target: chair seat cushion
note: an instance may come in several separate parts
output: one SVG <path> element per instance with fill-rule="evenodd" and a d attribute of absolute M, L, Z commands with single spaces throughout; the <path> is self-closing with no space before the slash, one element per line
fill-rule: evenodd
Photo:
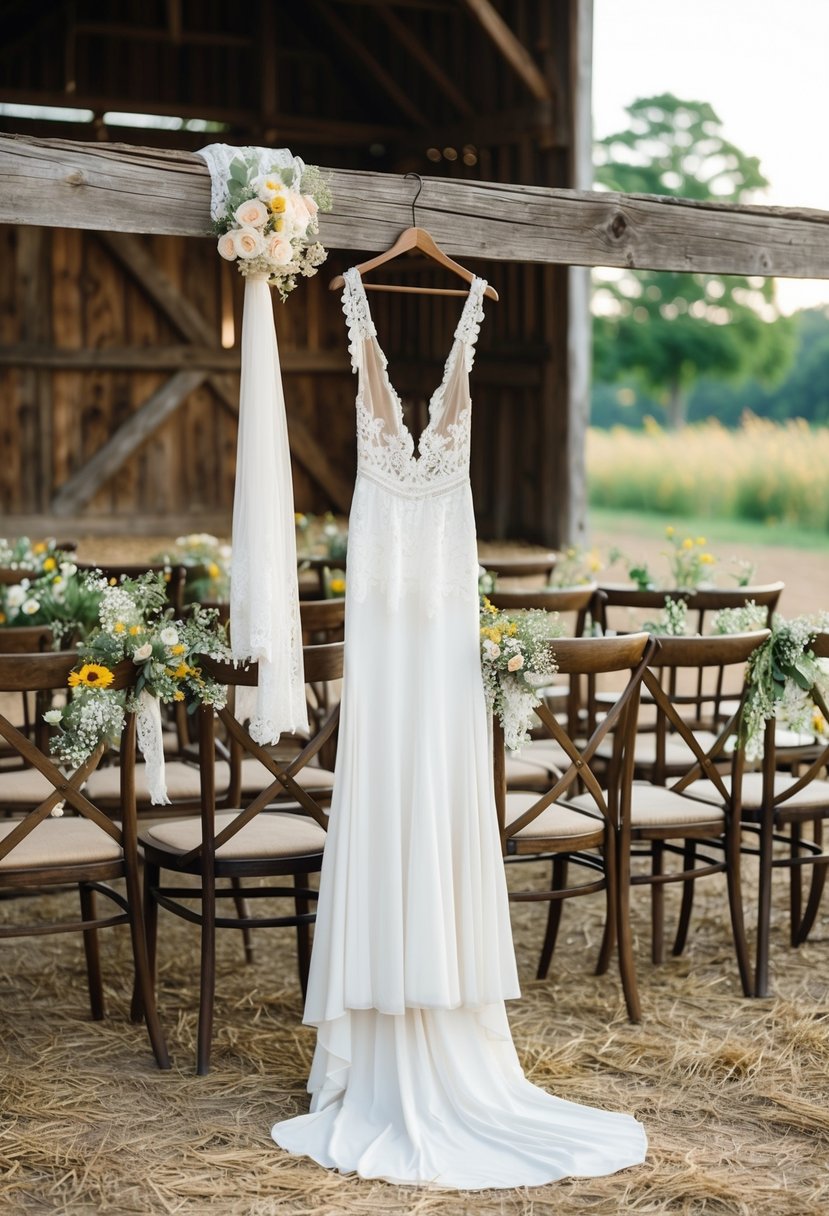
<path fill-rule="evenodd" d="M 35 768 L 0 771 L 0 806 L 35 807 L 54 791 L 53 785 Z"/>
<path fill-rule="evenodd" d="M 245 756 L 241 762 L 241 786 L 242 794 L 245 799 L 250 799 L 273 783 L 276 779 L 266 766 L 254 756 Z M 333 771 L 307 764 L 293 778 L 301 788 L 311 790 L 333 790 L 334 778 Z"/>
<path fill-rule="evenodd" d="M 168 795 L 173 802 L 180 800 L 198 800 L 201 792 L 200 768 L 180 760 L 167 760 L 165 764 L 165 778 Z M 97 769 L 90 775 L 87 786 L 87 793 L 92 801 L 117 802 L 120 797 L 120 770 L 116 765 Z M 135 769 L 136 797 L 139 802 L 149 802 L 149 793 L 145 765 L 137 762 Z M 217 761 L 216 766 L 216 789 L 219 794 L 227 790 L 229 782 L 229 767 L 226 761 Z"/>
<path fill-rule="evenodd" d="M 262 812 L 217 850 L 216 856 L 225 860 L 233 860 L 303 856 L 323 852 L 327 833 L 310 817 L 300 814 Z M 200 816 L 185 819 L 159 823 L 142 832 L 139 839 L 142 844 L 162 844 L 184 855 L 201 844 L 202 836 Z M 235 810 L 215 815 L 215 828 L 217 835 L 242 812 Z"/>
<path fill-rule="evenodd" d="M 717 832 L 721 831 L 724 823 L 724 813 L 722 809 L 675 793 L 666 788 L 643 781 L 635 781 L 632 787 L 632 824 L 633 828 L 683 827 L 704 824 L 713 826 Z M 596 806 L 589 794 L 583 794 L 571 800 L 571 804 L 587 810 Z"/>
<path fill-rule="evenodd" d="M 598 818 L 598 814 L 591 816 L 555 803 L 541 812 L 535 819 L 518 831 L 511 839 L 522 840 L 535 840 L 573 838 L 593 836 L 602 826 L 602 820 Z M 538 800 L 533 794 L 516 792 L 506 794 L 506 818 L 507 824 L 514 822 Z"/>
<path fill-rule="evenodd" d="M 25 839 L 0 861 L 0 869 L 42 868 L 46 867 L 101 862 L 120 859 L 122 855 L 121 845 L 96 824 L 84 818 L 64 816 L 49 817 L 33 829 Z M 15 827 L 18 821 L 10 820 L 0 823 L 0 839 L 5 839 Z"/>
<path fill-rule="evenodd" d="M 829 780 L 813 780 L 802 790 L 781 804 L 780 810 L 787 808 L 802 810 L 814 807 L 817 813 L 824 808 L 829 814 Z M 743 810 L 750 813 L 759 811 L 762 805 L 762 790 L 763 778 L 761 772 L 750 772 L 743 775 L 741 792 Z M 721 806 L 722 801 L 718 792 L 708 781 L 696 781 L 687 788 L 689 796 Z M 774 782 L 775 797 L 779 795 L 794 783 L 794 779 L 788 774 L 776 774 Z M 730 790 L 730 777 L 723 777 L 723 784 Z"/>
<path fill-rule="evenodd" d="M 679 735 L 668 735 L 665 744 L 665 762 L 672 767 L 683 766 L 689 769 L 698 759 L 688 744 Z M 644 733 L 636 735 L 635 750 L 635 760 L 638 765 L 654 764 L 656 757 L 656 735 L 652 733 Z M 716 737 L 712 732 L 699 731 L 694 734 L 704 753 L 715 743 Z M 604 759 L 610 759 L 612 755 L 612 742 L 604 740 L 597 750 L 597 754 Z"/>

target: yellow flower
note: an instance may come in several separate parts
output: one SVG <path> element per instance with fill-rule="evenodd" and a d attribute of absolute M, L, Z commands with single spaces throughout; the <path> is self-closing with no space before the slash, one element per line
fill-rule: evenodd
<path fill-rule="evenodd" d="M 682 548 L 686 550 L 692 549 L 694 546 L 693 540 L 690 538 L 686 538 L 682 543 Z"/>
<path fill-rule="evenodd" d="M 185 699 L 185 695 L 183 691 L 177 690 L 174 694 L 173 700 L 177 702 L 181 702 Z"/>
<path fill-rule="evenodd" d="M 700 562 L 704 564 L 713 564 L 715 560 L 713 556 L 709 553 L 702 553 L 699 558 Z"/>
<path fill-rule="evenodd" d="M 341 594 L 345 592 L 346 583 L 344 579 L 340 578 L 334 578 L 330 580 L 330 590 L 336 594 Z"/>
<path fill-rule="evenodd" d="M 107 688 L 114 680 L 114 673 L 106 667 L 98 664 L 84 664 L 79 672 L 71 672 L 67 681 L 70 687 L 82 686 Z"/>
<path fill-rule="evenodd" d="M 812 726 L 813 731 L 819 735 L 825 735 L 829 729 L 826 721 L 821 711 L 816 706 L 813 711 Z"/>
<path fill-rule="evenodd" d="M 517 625 L 515 622 L 511 622 L 508 626 L 506 630 L 507 635 L 511 637 L 517 635 Z"/>
<path fill-rule="evenodd" d="M 280 233 L 284 230 L 285 223 L 283 218 L 279 218 L 274 221 L 273 226 L 275 232 Z"/>
<path fill-rule="evenodd" d="M 207 569 L 209 576 L 214 579 L 218 578 L 220 574 L 220 570 L 219 566 L 215 563 L 208 563 Z"/>
<path fill-rule="evenodd" d="M 39 555 L 45 552 L 47 548 L 46 542 L 38 542 L 33 545 L 32 550 L 33 554 Z"/>
<path fill-rule="evenodd" d="M 172 672 L 172 674 L 175 678 L 180 679 L 185 677 L 189 674 L 190 670 L 189 666 L 185 663 L 181 662 Z"/>
<path fill-rule="evenodd" d="M 43 564 L 43 570 L 49 572 L 56 568 L 57 564 L 55 558 L 51 557 L 46 558 Z"/>
<path fill-rule="evenodd" d="M 7 618 L 6 617 L 4 613 L 0 612 L 0 624 L 1 624 L 5 623 Z"/>
<path fill-rule="evenodd" d="M 699 546 L 704 546 L 706 543 L 706 537 L 696 537 L 696 544 Z"/>
<path fill-rule="evenodd" d="M 170 647 L 170 653 L 174 655 L 180 655 L 184 653 L 186 648 L 184 644 L 179 643 Z"/>
<path fill-rule="evenodd" d="M 669 538 L 673 537 L 675 533 L 675 528 L 672 526 L 666 526 L 666 536 Z"/>
<path fill-rule="evenodd" d="M 125 624 L 121 621 L 116 621 L 113 627 L 113 632 L 117 634 L 122 634 L 125 632 L 126 628 Z"/>
<path fill-rule="evenodd" d="M 272 212 L 278 214 L 284 213 L 286 206 L 286 200 L 284 195 L 278 194 L 271 199 L 270 206 Z"/>
<path fill-rule="evenodd" d="M 113 586 L 117 585 L 117 579 L 113 577 L 112 576 L 109 580 L 109 586 Z"/>
<path fill-rule="evenodd" d="M 141 631 L 141 627 L 137 625 L 134 625 L 129 628 L 129 634 L 132 636 L 137 636 Z"/>
<path fill-rule="evenodd" d="M 481 635 L 491 641 L 496 645 L 500 644 L 502 637 L 502 630 L 494 626 L 486 626 L 480 629 Z"/>

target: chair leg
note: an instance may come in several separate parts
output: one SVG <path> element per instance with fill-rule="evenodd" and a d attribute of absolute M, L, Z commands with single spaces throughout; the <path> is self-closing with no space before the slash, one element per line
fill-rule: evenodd
<path fill-rule="evenodd" d="M 754 996 L 763 997 L 768 996 L 769 978 L 769 960 L 772 883 L 773 837 L 773 816 L 769 808 L 765 808 L 759 838 L 759 883 L 757 945 Z"/>
<path fill-rule="evenodd" d="M 154 889 L 158 886 L 160 878 L 160 868 L 146 861 L 143 868 L 144 873 L 143 886 L 143 916 L 149 976 L 153 992 L 156 993 L 157 981 L 157 937 L 158 907 L 154 895 Z M 130 1015 L 133 1022 L 140 1022 L 144 1016 L 144 1007 L 136 973 Z"/>
<path fill-rule="evenodd" d="M 146 929 L 144 919 L 137 866 L 128 862 L 125 871 L 127 896 L 130 912 L 130 925 L 135 973 L 135 983 L 154 1055 L 159 1068 L 167 1070 L 171 1067 L 168 1051 L 156 1007 L 154 990 L 148 957 Z"/>
<path fill-rule="evenodd" d="M 695 882 L 693 878 L 684 880 L 680 914 L 676 935 L 672 949 L 672 955 L 677 956 L 681 955 L 685 947 L 692 909 L 695 889 Z M 696 858 L 696 840 L 692 838 L 685 841 L 683 857 L 683 866 L 686 872 L 694 870 Z"/>
<path fill-rule="evenodd" d="M 829 866 L 828 862 L 816 862 L 811 867 L 812 872 L 808 897 L 805 911 L 797 933 L 797 939 L 794 944 L 798 946 L 806 941 L 816 919 L 820 904 Z M 814 824 L 814 843 L 821 847 L 823 842 L 822 823 L 821 819 L 815 819 Z"/>
<path fill-rule="evenodd" d="M 741 847 L 742 839 L 740 821 L 731 823 L 726 832 L 726 875 L 732 931 L 743 993 L 747 997 L 754 995 L 754 987 L 749 958 L 748 944 L 745 929 L 741 880 L 741 870 L 742 860 Z"/>
<path fill-rule="evenodd" d="M 637 985 L 630 919 L 630 898 L 631 884 L 630 853 L 629 848 L 619 848 L 619 855 L 616 867 L 617 876 L 617 908 L 618 944 L 620 971 L 629 1020 L 634 1023 L 641 1021 L 641 1007 Z"/>
<path fill-rule="evenodd" d="M 301 922 L 296 925 L 297 937 L 297 954 L 299 978 L 303 1000 L 306 998 L 310 963 L 311 949 L 310 926 L 307 922 Z M 294 897 L 296 917 L 306 916 L 309 910 L 309 904 L 307 896 L 298 894 Z M 309 878 L 308 874 L 296 874 L 294 878 L 295 888 L 308 888 Z"/>
<path fill-rule="evenodd" d="M 617 937 L 617 884 L 615 850 L 612 836 L 609 832 L 605 848 L 606 914 L 604 932 L 595 971 L 596 976 L 607 973 Z"/>
<path fill-rule="evenodd" d="M 652 961 L 656 966 L 664 961 L 664 884 L 655 881 L 651 886 L 651 908 L 652 930 L 651 955 Z M 662 840 L 653 840 L 651 847 L 651 877 L 658 877 L 663 873 L 664 847 Z"/>
<path fill-rule="evenodd" d="M 214 884 L 207 881 L 207 877 L 203 873 L 201 904 L 201 952 L 200 999 L 197 1050 L 197 1075 L 209 1074 L 215 994 L 215 938 L 216 930 L 215 921 L 216 905 Z"/>
<path fill-rule="evenodd" d="M 105 1009 L 99 951 L 98 932 L 97 928 L 83 929 L 83 939 L 87 970 L 91 1015 L 94 1020 L 102 1020 L 105 1015 Z M 79 888 L 82 920 L 91 921 L 96 919 L 96 895 L 94 890 L 80 883 Z"/>
<path fill-rule="evenodd" d="M 230 880 L 233 893 L 233 898 L 237 916 L 241 919 L 248 919 L 250 915 L 250 910 L 244 895 L 244 890 L 238 877 L 233 875 Z M 251 965 L 255 960 L 252 938 L 252 929 L 248 926 L 242 929 L 242 935 L 246 964 Z"/>
<path fill-rule="evenodd" d="M 547 976 L 559 929 L 563 907 L 563 899 L 550 899 L 548 903 L 548 912 L 546 932 L 542 946 L 536 975 L 536 979 L 545 979 Z M 563 854 L 554 857 L 552 864 L 551 891 L 560 891 L 567 885 L 568 857 Z"/>
<path fill-rule="evenodd" d="M 798 944 L 798 935 L 802 917 L 802 895 L 800 865 L 792 864 L 789 869 L 790 889 L 790 943 L 795 948 Z M 790 857 L 793 864 L 800 855 L 801 835 L 801 824 L 793 821 L 790 826 Z"/>

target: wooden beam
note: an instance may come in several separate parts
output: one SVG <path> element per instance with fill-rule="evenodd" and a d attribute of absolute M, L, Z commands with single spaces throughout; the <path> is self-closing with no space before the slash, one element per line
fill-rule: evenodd
<path fill-rule="evenodd" d="M 450 255 L 465 258 L 784 277 L 829 278 L 829 213 L 818 210 L 723 203 L 643 195 L 590 192 L 426 177 L 418 205 L 422 223 Z M 206 165 L 193 154 L 132 146 L 0 136 L 0 222 L 190 236 L 208 236 L 210 188 Z M 411 183 L 396 175 L 328 169 L 336 210 L 321 221 L 321 240 L 329 249 L 382 250 L 411 222 Z"/>
<path fill-rule="evenodd" d="M 405 23 L 388 7 L 384 5 L 377 8 L 377 15 L 385 24 L 395 38 L 418 63 L 437 85 L 459 113 L 465 116 L 472 116 L 476 111 L 466 96 L 437 62 L 433 54 L 422 43 Z"/>
<path fill-rule="evenodd" d="M 552 92 L 548 82 L 528 51 L 489 0 L 463 0 L 464 4 L 486 33 L 532 94 L 537 100 L 548 100 L 552 98 Z"/>
<path fill-rule="evenodd" d="M 189 369 L 235 372 L 240 371 L 240 353 L 238 349 L 194 345 L 87 348 L 62 348 L 40 343 L 21 343 L 0 347 L 0 366 L 71 370 L 127 370 L 156 371 Z M 335 374 L 351 370 L 347 354 L 336 350 L 316 351 L 304 350 L 280 351 L 280 363 L 283 374 Z"/>
<path fill-rule="evenodd" d="M 428 120 L 388 71 L 373 56 L 362 41 L 342 18 L 317 0 L 312 0 L 313 11 L 328 25 L 341 45 L 338 53 L 343 54 L 343 49 L 354 57 L 376 81 L 401 113 L 405 114 L 415 126 L 424 127 L 428 125 Z"/>
<path fill-rule="evenodd" d="M 105 483 L 158 427 L 172 414 L 189 394 L 199 387 L 205 378 L 205 373 L 200 371 L 182 371 L 175 374 L 143 403 L 94 455 L 65 482 L 52 501 L 51 508 L 56 515 L 73 514 L 86 504 Z"/>

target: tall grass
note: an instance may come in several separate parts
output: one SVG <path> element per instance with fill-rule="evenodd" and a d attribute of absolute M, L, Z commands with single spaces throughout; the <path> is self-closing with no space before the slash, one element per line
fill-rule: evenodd
<path fill-rule="evenodd" d="M 586 448 L 591 506 L 658 513 L 674 516 L 712 516 L 773 524 L 780 523 L 821 530 L 829 529 L 829 428 L 813 428 L 799 418 L 780 424 L 748 415 L 739 429 L 729 431 L 713 420 L 670 433 L 649 419 L 641 432 L 618 427 L 606 432 L 591 427 Z"/>

